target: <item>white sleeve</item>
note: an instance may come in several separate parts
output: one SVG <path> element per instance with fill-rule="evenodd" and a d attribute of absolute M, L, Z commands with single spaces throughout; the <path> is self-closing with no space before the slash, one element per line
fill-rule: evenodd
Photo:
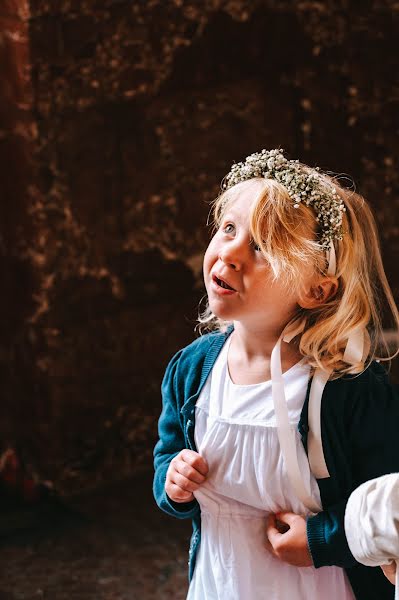
<path fill-rule="evenodd" d="M 380 477 L 366 482 L 357 488 L 351 495 L 347 504 L 345 516 L 345 530 L 350 550 L 357 561 L 368 566 L 377 566 L 399 559 L 399 474 L 395 473 Z"/>

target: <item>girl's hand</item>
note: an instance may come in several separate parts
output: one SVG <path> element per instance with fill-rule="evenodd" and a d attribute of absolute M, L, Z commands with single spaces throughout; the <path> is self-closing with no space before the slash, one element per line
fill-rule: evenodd
<path fill-rule="evenodd" d="M 384 573 L 384 574 L 389 581 L 394 585 L 395 585 L 396 571 L 396 563 L 397 562 L 393 561 L 391 563 L 384 565 L 381 566 L 381 568 Z"/>
<path fill-rule="evenodd" d="M 281 560 L 295 566 L 301 567 L 312 566 L 313 562 L 308 547 L 306 529 L 306 521 L 302 516 L 289 512 L 284 512 L 274 515 L 269 515 L 267 526 L 267 536 L 272 548 L 273 554 Z"/>
<path fill-rule="evenodd" d="M 194 498 L 193 492 L 198 489 L 205 480 L 208 472 L 208 467 L 207 463 L 197 452 L 187 449 L 183 449 L 171 462 L 168 469 L 166 477 L 165 488 L 167 495 L 174 501 L 179 503 L 191 502 Z"/>

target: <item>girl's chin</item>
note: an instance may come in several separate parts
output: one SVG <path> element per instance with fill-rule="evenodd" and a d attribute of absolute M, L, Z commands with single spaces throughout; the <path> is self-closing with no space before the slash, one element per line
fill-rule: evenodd
<path fill-rule="evenodd" d="M 210 309 L 215 316 L 220 319 L 226 321 L 232 321 L 235 319 L 235 315 L 232 313 L 234 312 L 223 307 L 218 306 L 217 303 L 214 303 L 210 302 L 209 305 Z"/>

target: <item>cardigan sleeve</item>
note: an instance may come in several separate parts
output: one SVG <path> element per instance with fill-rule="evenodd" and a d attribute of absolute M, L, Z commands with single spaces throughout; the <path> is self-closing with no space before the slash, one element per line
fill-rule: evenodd
<path fill-rule="evenodd" d="M 186 447 L 184 435 L 181 422 L 180 407 L 178 400 L 178 389 L 177 382 L 179 361 L 182 351 L 179 351 L 171 360 L 166 370 L 161 387 L 163 407 L 158 424 L 159 439 L 154 449 L 154 473 L 153 489 L 154 497 L 159 507 L 165 512 L 180 519 L 193 517 L 199 510 L 199 506 L 196 500 L 185 503 L 177 503 L 168 497 L 165 490 L 166 475 L 171 460 L 182 450 Z"/>
<path fill-rule="evenodd" d="M 333 425 L 327 423 L 330 446 L 335 446 L 331 441 L 334 431 L 338 441 L 334 448 L 337 454 L 341 454 L 340 461 L 335 462 L 336 472 L 342 467 L 346 478 L 345 489 L 341 489 L 341 500 L 331 506 L 327 506 L 323 511 L 307 520 L 307 532 L 309 549 L 316 567 L 335 565 L 347 568 L 357 564 L 348 544 L 344 523 L 345 513 L 348 497 L 353 490 L 365 481 L 399 470 L 399 393 L 397 388 L 389 383 L 384 370 L 379 365 L 375 365 L 363 376 L 334 386 L 333 390 L 342 390 L 343 385 L 345 391 L 340 398 L 335 398 L 337 408 L 334 407 L 334 397 L 330 397 L 331 411 L 328 406 L 324 418 L 333 420 Z M 337 478 L 341 477 L 340 473 L 334 473 Z"/>
<path fill-rule="evenodd" d="M 344 518 L 347 501 L 345 500 L 307 519 L 307 531 L 308 545 L 315 568 L 331 565 L 347 568 L 355 565 L 356 561 L 353 556 L 349 548 L 346 537 L 344 527 Z"/>

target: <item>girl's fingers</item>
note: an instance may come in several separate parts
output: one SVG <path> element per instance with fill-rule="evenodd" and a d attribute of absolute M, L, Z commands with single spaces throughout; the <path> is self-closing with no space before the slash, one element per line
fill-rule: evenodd
<path fill-rule="evenodd" d="M 200 456 L 197 452 L 187 449 L 183 449 L 176 458 L 180 458 L 184 462 L 191 466 L 197 471 L 203 475 L 206 476 L 208 472 L 208 465 L 204 458 Z"/>
<path fill-rule="evenodd" d="M 279 531 L 276 526 L 275 515 L 272 514 L 268 516 L 267 520 L 266 531 L 267 537 L 273 549 L 280 539 L 282 535 Z"/>
<path fill-rule="evenodd" d="M 186 502 L 190 501 L 194 499 L 193 493 L 184 490 L 177 485 L 173 483 L 169 483 L 166 491 L 169 497 L 176 502 Z"/>
<path fill-rule="evenodd" d="M 182 460 L 178 460 L 175 464 L 175 470 L 180 474 L 192 481 L 199 484 L 203 483 L 205 480 L 205 476 L 198 471 L 187 463 Z"/>
<path fill-rule="evenodd" d="M 269 515 L 266 526 L 267 537 L 272 547 L 272 551 L 275 556 L 281 560 L 295 566 L 305 567 L 313 565 L 313 560 L 310 554 L 307 541 L 306 528 L 306 520 L 300 515 L 296 515 L 293 513 L 282 513 L 277 515 Z M 288 527 L 288 530 L 284 531 L 283 527 Z"/>
<path fill-rule="evenodd" d="M 298 518 L 303 518 L 298 515 L 298 514 L 290 512 L 286 511 L 288 512 L 281 512 L 276 515 L 277 519 L 281 522 L 286 524 L 290 527 L 294 525 L 297 520 L 298 522 Z"/>
<path fill-rule="evenodd" d="M 205 481 L 205 477 L 208 471 L 208 466 L 205 460 L 197 453 L 188 449 L 184 449 L 172 460 L 169 466 L 166 479 L 165 489 L 169 497 L 173 500 L 179 502 L 185 502 L 190 501 L 194 498 L 193 493 Z"/>
<path fill-rule="evenodd" d="M 174 474 L 171 474 L 171 482 L 175 484 L 181 488 L 183 490 L 187 491 L 192 492 L 198 489 L 198 484 L 192 481 L 191 481 L 176 471 Z"/>

